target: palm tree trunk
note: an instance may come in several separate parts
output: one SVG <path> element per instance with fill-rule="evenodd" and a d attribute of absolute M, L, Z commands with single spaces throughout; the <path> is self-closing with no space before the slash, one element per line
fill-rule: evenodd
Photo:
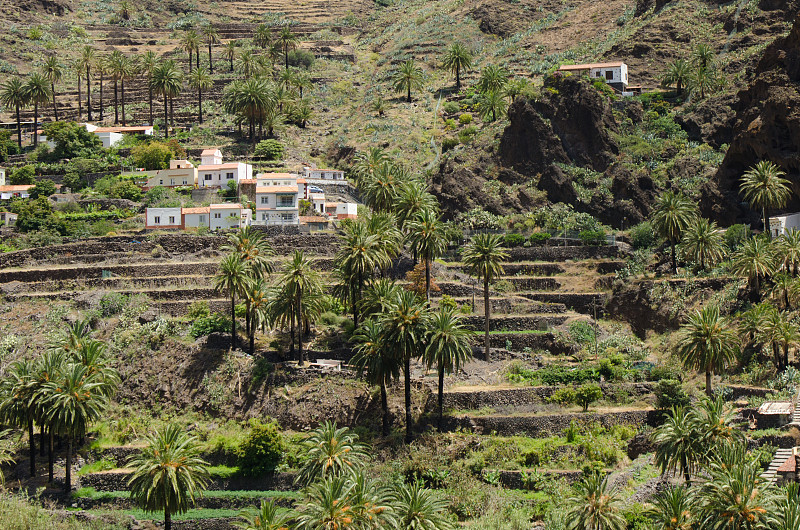
<path fill-rule="evenodd" d="M 58 113 L 56 99 L 56 94 L 54 84 L 55 83 L 51 82 L 51 89 L 53 102 L 54 120 L 59 122 Z"/>
<path fill-rule="evenodd" d="M 294 311 L 292 308 L 290 319 L 290 356 L 293 356 L 295 353 L 295 324 Z"/>
<path fill-rule="evenodd" d="M 192 71 L 192 61 L 193 59 L 192 50 L 190 50 L 188 51 L 189 63 L 189 73 L 193 72 Z"/>
<path fill-rule="evenodd" d="M 426 292 L 426 300 L 430 302 L 430 259 L 425 259 L 425 270 Z"/>
<path fill-rule="evenodd" d="M 489 361 L 490 341 L 490 312 L 489 285 L 488 277 L 486 277 L 484 281 L 484 302 L 485 308 L 484 312 L 485 320 L 485 350 L 484 354 L 485 356 L 484 360 Z"/>
<path fill-rule="evenodd" d="M 285 46 L 284 48 L 285 62 L 285 68 L 288 69 L 288 46 Z"/>
<path fill-rule="evenodd" d="M 28 422 L 29 449 L 30 463 L 30 471 L 31 477 L 36 477 L 36 449 L 35 445 L 34 432 L 33 419 L 29 419 Z"/>
<path fill-rule="evenodd" d="M 213 69 L 212 48 L 212 43 L 210 39 L 208 42 L 208 47 L 210 72 L 213 76 Z"/>
<path fill-rule="evenodd" d="M 152 125 L 154 120 L 153 111 L 153 93 L 152 86 L 150 86 L 150 80 L 148 80 L 148 91 L 149 107 L 149 111 L 150 125 Z"/>
<path fill-rule="evenodd" d="M 87 120 L 92 121 L 91 97 L 90 69 L 88 62 L 86 66 L 87 94 Z"/>
<path fill-rule="evenodd" d="M 411 103 L 412 99 L 411 98 L 411 85 L 410 82 L 407 88 L 407 102 L 410 103 Z"/>
<path fill-rule="evenodd" d="M 671 266 L 673 274 L 677 274 L 676 250 L 676 246 L 674 241 L 670 240 L 671 248 Z"/>
<path fill-rule="evenodd" d="M 164 526 L 165 530 L 171 530 L 171 515 L 169 511 L 165 509 L 165 522 Z"/>
<path fill-rule="evenodd" d="M 124 126 L 126 125 L 125 102 L 125 83 L 124 79 L 122 79 L 120 84 L 121 90 L 121 99 L 122 121 L 122 125 Z"/>
<path fill-rule="evenodd" d="M 202 89 L 198 88 L 198 107 L 199 123 L 203 124 L 202 103 Z"/>
<path fill-rule="evenodd" d="M 298 357 L 299 365 L 303 366 L 305 361 L 303 351 L 303 332 L 302 325 L 303 327 L 302 316 L 301 303 L 302 293 L 300 289 L 298 289 L 297 300 L 297 311 L 296 315 L 297 319 L 298 347 Z"/>
<path fill-rule="evenodd" d="M 20 107 L 18 103 L 16 106 L 15 104 L 16 111 L 16 115 L 18 134 L 18 146 L 21 151 L 22 147 L 22 135 L 21 124 Z"/>
<path fill-rule="evenodd" d="M 235 72 L 234 71 L 233 56 L 229 56 L 230 70 L 231 73 Z"/>
<path fill-rule="evenodd" d="M 34 147 L 35 149 L 38 145 L 38 102 L 34 102 Z"/>
<path fill-rule="evenodd" d="M 249 351 L 252 356 L 254 353 L 254 345 L 255 329 L 254 322 L 250 322 L 249 341 Z"/>
<path fill-rule="evenodd" d="M 442 366 L 438 366 L 438 429 L 441 431 L 443 423 L 443 394 L 444 374 L 444 370 Z"/>
<path fill-rule="evenodd" d="M 712 381 L 712 374 L 710 370 L 706 370 L 705 374 L 706 384 L 706 393 L 709 398 L 713 398 Z"/>
<path fill-rule="evenodd" d="M 196 59 L 196 66 L 199 70 L 200 66 L 200 58 L 199 45 L 198 48 L 195 49 Z"/>
<path fill-rule="evenodd" d="M 681 457 L 681 465 L 684 475 L 685 482 L 687 486 L 691 484 L 691 479 L 688 466 L 687 458 L 684 454 Z"/>
<path fill-rule="evenodd" d="M 359 318 L 358 312 L 356 296 L 356 291 L 355 286 L 352 286 L 351 293 L 351 299 L 352 311 L 353 317 L 354 329 L 358 329 L 358 316 Z"/>
<path fill-rule="evenodd" d="M 165 139 L 168 138 L 169 127 L 168 114 L 168 106 L 167 97 L 165 94 L 164 99 L 164 131 Z"/>
<path fill-rule="evenodd" d="M 772 235 L 769 226 L 769 221 L 766 208 L 762 208 L 762 213 L 764 226 L 764 230 L 767 234 L 769 239 L 772 239 Z"/>
<path fill-rule="evenodd" d="M 389 414 L 388 405 L 387 392 L 384 380 L 382 378 L 380 384 L 381 397 L 382 419 L 382 432 L 383 436 L 389 436 Z"/>
<path fill-rule="evenodd" d="M 119 123 L 118 102 L 118 81 L 116 78 L 114 81 L 114 105 L 115 119 L 114 123 L 117 124 Z"/>
<path fill-rule="evenodd" d="M 65 493 L 69 493 L 71 490 L 71 477 L 72 459 L 73 441 L 73 437 L 72 433 L 67 433 L 67 448 L 66 461 L 65 478 L 65 482 L 64 489 Z"/>
<path fill-rule="evenodd" d="M 48 432 L 49 447 L 48 452 L 48 480 L 52 483 L 54 479 L 54 440 L 53 425 L 50 425 Z"/>
<path fill-rule="evenodd" d="M 412 441 L 412 429 L 411 402 L 410 375 L 410 359 L 407 355 L 404 361 L 404 394 L 405 400 L 406 432 L 405 439 L 408 444 Z"/>
<path fill-rule="evenodd" d="M 236 350 L 236 326 L 235 303 L 235 295 L 232 289 L 231 292 L 231 317 L 232 321 L 231 326 L 231 350 Z"/>
<path fill-rule="evenodd" d="M 40 424 L 40 434 L 39 453 L 40 457 L 44 457 L 46 453 L 45 450 L 46 427 L 43 423 L 41 426 Z"/>
<path fill-rule="evenodd" d="M 457 91 L 460 91 L 461 86 L 460 79 L 460 68 L 457 64 L 456 66 L 456 85 Z"/>
<path fill-rule="evenodd" d="M 102 69 L 100 73 L 99 84 L 99 95 L 100 93 L 99 109 L 100 115 L 99 120 L 102 121 L 104 117 L 103 100 L 103 73 Z M 152 123 L 152 90 L 151 92 L 151 125 Z"/>
<path fill-rule="evenodd" d="M 174 99 L 171 95 L 169 98 L 170 112 L 170 124 L 173 128 L 175 126 L 174 115 Z"/>
<path fill-rule="evenodd" d="M 80 120 L 82 115 L 82 103 L 81 96 L 82 98 L 81 91 L 81 79 L 82 79 L 81 75 L 78 75 L 78 91 L 77 89 L 78 95 L 77 99 L 78 101 L 78 120 Z"/>

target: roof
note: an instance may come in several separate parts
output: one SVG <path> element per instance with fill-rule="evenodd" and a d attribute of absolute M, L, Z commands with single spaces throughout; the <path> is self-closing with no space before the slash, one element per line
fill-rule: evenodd
<path fill-rule="evenodd" d="M 325 194 L 323 193 L 312 193 L 309 195 L 312 200 L 317 200 L 324 201 L 325 197 Z"/>
<path fill-rule="evenodd" d="M 322 168 L 308 168 L 309 171 L 313 171 L 332 172 L 343 172 L 343 170 L 334 169 Z"/>
<path fill-rule="evenodd" d="M 297 193 L 298 191 L 296 186 L 260 186 L 256 188 L 256 194 L 271 193 Z"/>
<path fill-rule="evenodd" d="M 306 179 L 302 178 L 297 178 L 299 179 L 296 179 L 298 184 L 303 184 L 307 183 Z"/>
<path fill-rule="evenodd" d="M 244 185 L 251 184 L 249 185 L 256 184 L 257 184 L 257 180 L 255 179 L 240 179 L 239 182 L 241 184 L 246 184 Z"/>
<path fill-rule="evenodd" d="M 141 126 L 99 127 L 95 129 L 91 132 L 98 133 L 108 132 L 129 133 L 144 132 L 153 130 L 153 126 L 149 125 Z"/>
<path fill-rule="evenodd" d="M 0 192 L 26 191 L 34 187 L 34 185 L 6 185 L 4 186 L 0 186 Z"/>
<path fill-rule="evenodd" d="M 219 152 L 221 156 L 221 151 L 218 149 L 205 149 L 201 152 L 201 156 L 211 155 L 215 155 Z"/>
<path fill-rule="evenodd" d="M 793 453 L 776 471 L 776 473 L 792 473 L 796 472 L 797 466 L 797 458 Z"/>
<path fill-rule="evenodd" d="M 342 203 L 338 202 L 329 202 L 327 203 L 326 204 L 326 208 L 329 207 L 337 207 Z"/>
<path fill-rule="evenodd" d="M 182 208 L 182 213 L 185 214 L 199 214 L 210 213 L 210 207 L 197 207 L 195 208 Z"/>
<path fill-rule="evenodd" d="M 239 163 L 226 163 L 222 164 L 216 164 L 202 165 L 198 166 L 198 170 L 204 170 L 227 169 L 235 169 L 239 167 Z"/>
<path fill-rule="evenodd" d="M 764 415 L 790 415 L 792 412 L 792 403 L 788 401 L 783 402 L 765 402 L 758 408 L 758 413 Z"/>
<path fill-rule="evenodd" d="M 558 70 L 565 71 L 570 71 L 591 69 L 600 68 L 607 68 L 620 67 L 626 64 L 622 62 L 609 62 L 607 63 L 591 63 L 572 65 L 562 65 Z"/>
<path fill-rule="evenodd" d="M 268 173 L 261 173 L 257 174 L 257 178 L 287 178 L 296 179 L 297 175 L 292 173 L 278 172 L 270 172 Z"/>
<path fill-rule="evenodd" d="M 242 208 L 241 204 L 237 203 L 234 203 L 230 204 L 211 204 L 210 207 L 212 209 L 242 209 Z"/>
<path fill-rule="evenodd" d="M 299 216 L 298 218 L 301 223 L 327 223 L 329 219 L 319 216 Z"/>

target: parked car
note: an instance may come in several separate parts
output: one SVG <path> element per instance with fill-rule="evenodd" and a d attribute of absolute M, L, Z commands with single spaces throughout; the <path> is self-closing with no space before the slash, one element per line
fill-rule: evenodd
<path fill-rule="evenodd" d="M 312 185 L 309 185 L 308 188 L 308 192 L 311 193 L 324 193 L 324 192 L 320 187 Z"/>

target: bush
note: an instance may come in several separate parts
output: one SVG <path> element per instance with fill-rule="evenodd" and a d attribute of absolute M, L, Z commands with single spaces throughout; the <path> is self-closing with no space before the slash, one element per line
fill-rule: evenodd
<path fill-rule="evenodd" d="M 30 198 L 35 199 L 41 197 L 49 197 L 56 192 L 56 187 L 53 181 L 48 179 L 44 179 L 36 183 L 36 184 L 30 191 Z"/>
<path fill-rule="evenodd" d="M 262 157 L 268 160 L 278 160 L 283 159 L 285 151 L 284 146 L 279 141 L 272 139 L 266 139 L 268 140 L 263 140 L 256 145 L 254 155 L 257 157 Z"/>
<path fill-rule="evenodd" d="M 471 123 L 473 118 L 472 114 L 468 113 L 462 113 L 459 117 L 459 122 L 463 125 L 467 125 Z"/>
<path fill-rule="evenodd" d="M 652 225 L 649 221 L 645 221 L 633 227 L 629 231 L 630 242 L 634 250 L 647 249 L 654 247 L 658 241 L 657 235 Z"/>
<path fill-rule="evenodd" d="M 442 141 L 442 153 L 446 152 L 458 146 L 460 142 L 459 139 L 452 137 L 445 137 Z"/>
<path fill-rule="evenodd" d="M 262 423 L 254 418 L 250 423 L 251 428 L 250 432 L 237 448 L 238 465 L 243 475 L 250 476 L 259 476 L 273 471 L 283 459 L 286 449 L 279 427 L 276 422 Z"/>
<path fill-rule="evenodd" d="M 90 158 L 98 154 L 102 149 L 102 142 L 95 134 L 90 132 L 83 126 L 73 122 L 58 121 L 46 124 L 43 129 L 48 141 L 53 142 L 55 146 L 52 152 L 46 157 L 54 161 L 76 158 Z"/>
<path fill-rule="evenodd" d="M 469 144 L 477 133 L 477 127 L 470 125 L 458 133 L 459 141 L 463 144 Z"/>
<path fill-rule="evenodd" d="M 120 180 L 111 186 L 108 193 L 109 197 L 130 200 L 135 202 L 141 200 L 142 196 L 141 188 L 131 181 L 127 180 Z"/>
<path fill-rule="evenodd" d="M 109 317 L 121 313 L 125 308 L 128 302 L 128 297 L 119 293 L 111 292 L 104 295 L 100 300 L 100 310 L 104 318 L 105 317 Z"/>
<path fill-rule="evenodd" d="M 208 301 L 204 300 L 199 300 L 191 303 L 188 309 L 187 315 L 189 319 L 196 320 L 202 318 L 208 317 L 210 314 L 210 310 L 209 306 Z"/>
<path fill-rule="evenodd" d="M 25 165 L 10 172 L 7 176 L 8 184 L 13 185 L 30 185 L 35 184 L 35 167 L 32 165 Z"/>
<path fill-rule="evenodd" d="M 222 332 L 229 331 L 231 327 L 231 323 L 227 316 L 217 313 L 215 313 L 210 315 L 197 318 L 193 323 L 189 334 L 194 338 L 208 335 L 214 332 Z"/>
<path fill-rule="evenodd" d="M 658 383 L 654 391 L 656 398 L 656 408 L 663 410 L 670 410 L 676 406 L 688 406 L 691 401 L 690 397 L 684 390 L 680 381 L 673 379 L 661 379 Z"/>
<path fill-rule="evenodd" d="M 727 246 L 731 251 L 735 251 L 743 243 L 750 237 L 750 230 L 749 226 L 742 224 L 735 224 L 728 228 L 725 233 L 725 242 Z"/>
<path fill-rule="evenodd" d="M 563 405 L 569 405 L 575 402 L 576 396 L 575 390 L 571 387 L 563 387 L 555 391 L 547 400 L 549 403 L 553 403 Z"/>
<path fill-rule="evenodd" d="M 509 248 L 513 248 L 522 246 L 525 241 L 525 237 L 520 234 L 513 233 L 504 235 L 504 245 Z"/>
<path fill-rule="evenodd" d="M 606 244 L 606 236 L 604 231 L 600 230 L 584 230 L 579 233 L 579 237 L 583 245 L 602 245 Z"/>
<path fill-rule="evenodd" d="M 169 169 L 173 154 L 172 150 L 166 143 L 155 141 L 148 144 L 142 145 L 135 147 L 131 150 L 131 157 L 135 166 L 149 170 Z"/>
<path fill-rule="evenodd" d="M 290 66 L 307 69 L 310 69 L 313 64 L 315 59 L 313 53 L 305 50 L 291 50 L 288 54 L 288 62 Z"/>
<path fill-rule="evenodd" d="M 575 391 L 575 402 L 581 406 L 584 412 L 586 412 L 591 404 L 601 398 L 603 394 L 599 385 L 593 384 L 584 384 Z"/>
<path fill-rule="evenodd" d="M 546 232 L 534 232 L 529 239 L 530 243 L 536 245 L 543 245 L 547 243 L 551 237 L 552 237 L 550 233 Z"/>
<path fill-rule="evenodd" d="M 444 102 L 443 108 L 444 112 L 448 114 L 454 114 L 458 113 L 460 109 L 460 105 L 457 102 L 453 101 L 449 101 L 445 103 Z"/>

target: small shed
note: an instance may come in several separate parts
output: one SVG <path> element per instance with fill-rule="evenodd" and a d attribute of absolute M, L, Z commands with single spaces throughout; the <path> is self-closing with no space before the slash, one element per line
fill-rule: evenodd
<path fill-rule="evenodd" d="M 760 406 L 755 415 L 756 422 L 759 429 L 778 428 L 791 422 L 792 417 L 794 410 L 794 404 L 790 401 L 775 401 L 771 402 L 765 402 Z"/>
<path fill-rule="evenodd" d="M 792 453 L 789 457 L 776 471 L 778 485 L 781 485 L 789 483 L 799 482 L 798 471 L 798 451 L 798 447 L 792 448 Z"/>
<path fill-rule="evenodd" d="M 628 66 L 623 62 L 608 62 L 604 63 L 591 63 L 572 65 L 564 65 L 560 67 L 558 71 L 586 75 L 593 79 L 601 79 L 618 91 L 625 92 L 628 85 Z"/>

